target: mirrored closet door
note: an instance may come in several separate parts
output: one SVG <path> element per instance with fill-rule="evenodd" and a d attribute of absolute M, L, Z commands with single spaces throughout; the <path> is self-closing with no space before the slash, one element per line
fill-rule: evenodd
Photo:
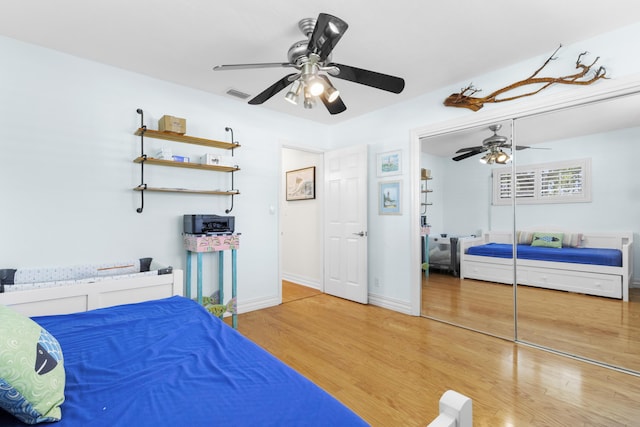
<path fill-rule="evenodd" d="M 640 266 L 640 173 L 640 94 L 613 99 L 515 120 L 514 125 L 516 144 L 533 148 L 517 150 L 515 157 L 516 173 L 522 180 L 515 185 L 522 193 L 516 199 L 515 217 L 516 237 L 524 254 L 536 236 L 548 240 L 540 244 L 551 246 L 544 255 L 575 257 L 558 263 L 553 259 L 544 269 L 519 255 L 517 259 L 517 339 L 522 341 L 634 371 L 640 371 L 640 288 L 633 288 L 633 265 Z"/>
<path fill-rule="evenodd" d="M 489 142 L 498 138 L 495 145 L 503 155 L 511 157 L 510 143 L 512 127 L 509 121 L 494 124 L 493 131 L 486 125 L 428 137 L 421 139 L 421 155 L 420 164 L 423 171 L 421 193 L 422 221 L 427 223 L 428 235 L 422 236 L 424 267 L 428 267 L 423 274 L 421 312 L 424 316 L 508 339 L 514 339 L 514 318 L 513 259 L 505 259 L 501 266 L 500 283 L 474 280 L 461 280 L 459 255 L 463 246 L 483 239 L 488 230 L 500 230 L 507 232 L 513 229 L 513 209 L 510 204 L 498 206 L 492 204 L 492 170 L 498 166 L 504 167 L 511 164 L 506 157 L 502 158 L 498 152 L 489 146 Z"/>
<path fill-rule="evenodd" d="M 623 95 L 539 114 L 531 114 L 482 126 L 423 136 L 420 140 L 421 150 L 420 167 L 429 170 L 420 206 L 430 234 L 423 238 L 424 266 L 429 266 L 422 278 L 421 315 L 489 334 L 528 343 L 640 374 L 640 279 L 632 273 L 640 262 L 640 93 Z M 470 247 L 488 243 L 504 246 L 507 253 L 483 255 Z M 508 154 L 510 159 L 497 161 L 496 147 Z M 553 258 L 539 258 L 541 252 Z"/>

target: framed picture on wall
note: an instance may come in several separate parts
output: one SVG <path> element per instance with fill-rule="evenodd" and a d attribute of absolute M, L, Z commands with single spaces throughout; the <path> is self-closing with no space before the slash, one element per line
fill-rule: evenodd
<path fill-rule="evenodd" d="M 379 207 L 379 215 L 401 215 L 401 181 L 385 181 L 379 183 L 378 201 Z"/>
<path fill-rule="evenodd" d="M 315 167 L 308 167 L 300 169 L 288 171 L 286 173 L 286 200 L 289 201 L 315 199 Z"/>
<path fill-rule="evenodd" d="M 402 150 L 400 150 L 382 153 L 377 153 L 377 176 L 381 177 L 383 176 L 398 175 L 402 173 L 401 164 Z"/>

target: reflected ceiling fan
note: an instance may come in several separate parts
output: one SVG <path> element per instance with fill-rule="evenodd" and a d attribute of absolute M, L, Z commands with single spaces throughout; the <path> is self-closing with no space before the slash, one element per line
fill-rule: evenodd
<path fill-rule="evenodd" d="M 480 163 L 491 164 L 495 163 L 500 164 L 505 164 L 511 161 L 511 156 L 502 150 L 504 148 L 511 148 L 511 143 L 508 138 L 497 134 L 503 125 L 497 124 L 489 126 L 489 128 L 494 134 L 482 141 L 482 145 L 463 148 L 456 151 L 456 153 L 464 153 L 452 158 L 455 161 L 459 161 L 484 152 L 487 153 L 480 159 Z M 526 146 L 521 146 L 515 145 L 516 150 L 530 149 L 534 147 Z M 540 149 L 548 149 L 546 148 L 537 148 Z"/>
<path fill-rule="evenodd" d="M 307 17 L 297 24 L 307 39 L 294 43 L 288 50 L 288 63 L 267 63 L 220 65 L 213 67 L 215 71 L 260 68 L 272 68 L 276 67 L 293 68 L 298 71 L 287 75 L 249 101 L 249 104 L 257 105 L 263 103 L 287 87 L 292 85 L 284 98 L 295 105 L 301 97 L 305 108 L 313 108 L 318 97 L 331 114 L 339 114 L 347 109 L 337 90 L 326 75 L 319 73 L 326 73 L 331 76 L 398 94 L 404 89 L 405 81 L 401 78 L 332 62 L 330 54 L 349 26 L 340 18 L 321 12 L 316 19 Z"/>

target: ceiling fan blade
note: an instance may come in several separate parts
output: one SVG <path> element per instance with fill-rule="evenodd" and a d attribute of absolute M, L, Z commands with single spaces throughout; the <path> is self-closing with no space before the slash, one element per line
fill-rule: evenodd
<path fill-rule="evenodd" d="M 474 147 L 470 147 L 462 148 L 456 151 L 456 153 L 460 153 L 468 151 L 482 150 L 483 152 L 484 147 L 482 146 L 472 146 Z"/>
<path fill-rule="evenodd" d="M 452 158 L 452 160 L 457 161 L 458 161 L 474 156 L 474 155 L 482 153 L 484 150 L 473 150 L 475 151 L 471 151 Z"/>
<path fill-rule="evenodd" d="M 320 95 L 320 98 L 327 109 L 331 115 L 339 114 L 347 109 L 346 105 L 343 102 L 340 97 L 339 97 L 332 102 L 329 102 L 325 93 Z"/>
<path fill-rule="evenodd" d="M 256 63 L 252 64 L 240 64 L 218 65 L 213 67 L 213 71 L 237 70 L 242 69 L 247 69 L 270 68 L 276 68 L 291 67 L 296 68 L 296 65 L 289 63 Z"/>
<path fill-rule="evenodd" d="M 376 72 L 345 65 L 335 63 L 331 63 L 326 66 L 337 68 L 337 72 L 332 70 L 328 71 L 332 76 L 342 79 L 398 94 L 404 89 L 405 83 L 404 79 L 397 77 Z"/>
<path fill-rule="evenodd" d="M 533 149 L 550 150 L 550 148 L 544 147 L 538 147 L 524 146 L 520 146 L 516 145 L 516 150 Z"/>
<path fill-rule="evenodd" d="M 309 53 L 315 53 L 320 57 L 320 61 L 324 61 L 329 55 L 348 28 L 348 24 L 340 18 L 324 13 L 319 13 L 313 32 L 310 37 L 307 49 Z"/>
<path fill-rule="evenodd" d="M 282 78 L 249 101 L 248 103 L 254 105 L 262 104 L 269 99 L 288 86 L 291 82 L 290 78 L 298 73 L 292 73 Z"/>

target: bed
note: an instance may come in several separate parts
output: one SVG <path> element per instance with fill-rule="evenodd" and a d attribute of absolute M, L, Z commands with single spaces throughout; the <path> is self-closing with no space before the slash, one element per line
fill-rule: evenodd
<path fill-rule="evenodd" d="M 168 274 L 129 278 L 8 292 L 0 294 L 0 357 L 6 357 L 5 335 L 14 333 L 19 337 L 29 337 L 46 346 L 45 355 L 50 364 L 40 362 L 39 355 L 33 356 L 36 366 L 54 366 L 43 377 L 54 373 L 59 376 L 56 387 L 62 382 L 63 397 L 47 397 L 47 406 L 35 401 L 25 416 L 39 416 L 41 421 L 53 421 L 61 415 L 55 426 L 141 426 L 180 425 L 199 426 L 222 425 L 323 425 L 350 426 L 367 425 L 364 420 L 326 392 L 256 345 L 192 300 L 182 297 L 183 279 L 181 270 L 173 269 Z M 442 414 L 432 422 L 433 426 L 471 426 L 471 399 L 452 391 L 443 394 L 440 404 Z M 7 412 L 0 410 L 0 425 L 9 427 L 27 425 Z M 31 334 L 20 332 L 27 327 L 12 327 L 6 316 L 16 317 L 21 324 L 33 323 L 37 331 Z M 0 403 L 7 384 L 6 362 L 0 365 Z M 35 353 L 35 342 L 26 353 Z M 52 336 L 60 347 L 52 345 Z M 29 360 L 29 373 L 34 364 Z"/>
<path fill-rule="evenodd" d="M 518 284 L 620 299 L 628 301 L 630 284 L 633 271 L 633 233 L 582 233 L 561 231 L 547 227 L 538 227 L 543 231 L 525 230 L 516 232 L 517 276 Z M 461 278 L 481 280 L 509 284 L 513 283 L 513 240 L 511 232 L 492 231 L 485 233 L 483 237 L 463 239 L 460 248 Z M 536 238 L 545 240 L 536 245 Z"/>

